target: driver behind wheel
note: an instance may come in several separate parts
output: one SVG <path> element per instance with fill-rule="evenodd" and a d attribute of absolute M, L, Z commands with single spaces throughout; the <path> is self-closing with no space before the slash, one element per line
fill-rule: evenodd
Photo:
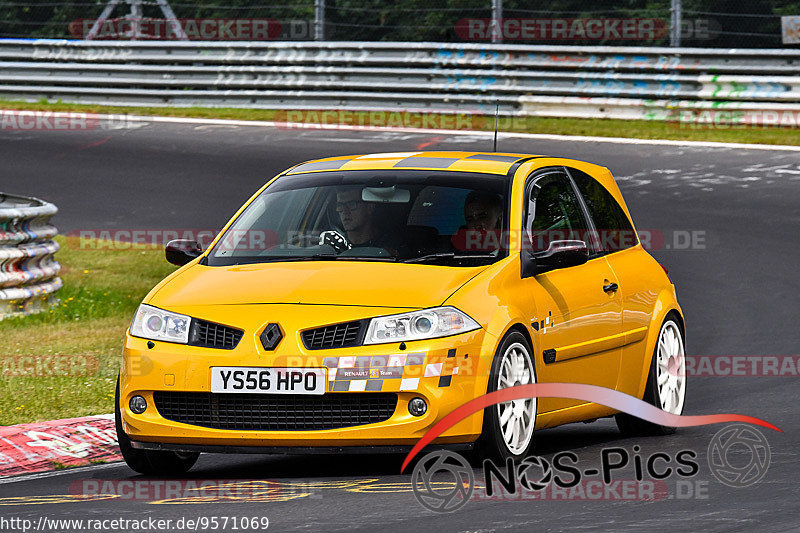
<path fill-rule="evenodd" d="M 386 249 L 391 255 L 396 255 L 399 244 L 398 236 L 382 232 L 378 222 L 379 218 L 378 207 L 376 203 L 362 201 L 362 187 L 349 187 L 337 191 L 335 208 L 346 234 L 347 244 L 353 247 L 372 247 Z M 339 247 L 333 246 L 339 251 Z"/>
<path fill-rule="evenodd" d="M 348 241 L 354 246 L 370 246 L 377 233 L 377 228 L 373 219 L 376 205 L 362 201 L 360 188 L 348 188 L 337 192 L 336 210 L 339 215 L 342 226 L 345 230 Z"/>

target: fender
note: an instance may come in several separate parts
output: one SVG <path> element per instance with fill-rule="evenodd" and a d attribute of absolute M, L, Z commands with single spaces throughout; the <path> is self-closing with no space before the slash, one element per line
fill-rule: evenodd
<path fill-rule="evenodd" d="M 535 315 L 535 302 L 529 301 L 530 309 L 524 309 L 516 305 L 506 304 L 515 301 L 514 294 L 520 289 L 515 281 L 519 279 L 519 254 L 513 255 L 491 266 L 474 277 L 448 298 L 442 305 L 451 305 L 463 311 L 477 321 L 485 332 L 475 373 L 473 388 L 473 397 L 481 396 L 487 392 L 491 367 L 496 352 L 500 342 L 513 327 L 520 326 L 526 333 L 527 338 L 532 342 L 532 336 L 526 326 L 529 322 L 526 317 Z M 483 410 L 471 416 L 472 428 L 478 434 L 482 431 Z M 534 345 L 532 354 L 535 368 L 540 368 L 543 364 Z M 488 306 L 484 304 L 488 301 L 493 301 L 497 305 Z M 512 280 L 506 283 L 501 283 L 497 280 Z M 477 301 L 481 303 L 480 307 L 476 306 Z"/>
<path fill-rule="evenodd" d="M 643 398 L 647 381 L 649 375 L 649 369 L 662 324 L 667 314 L 673 311 L 677 312 L 680 317 L 680 326 L 683 331 L 684 345 L 686 341 L 686 338 L 683 311 L 677 301 L 674 285 L 669 285 L 662 290 L 659 294 L 652 313 L 648 330 L 645 352 L 641 364 L 640 373 L 641 377 L 636 392 L 636 398 Z"/>

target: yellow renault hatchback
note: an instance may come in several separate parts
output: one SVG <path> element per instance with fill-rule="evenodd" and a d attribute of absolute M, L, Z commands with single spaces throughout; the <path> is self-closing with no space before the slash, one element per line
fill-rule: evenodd
<path fill-rule="evenodd" d="M 190 469 L 201 452 L 260 453 L 309 453 L 325 451 L 408 451 L 435 422 L 469 400 L 498 389 L 537 382 L 573 382 L 600 386 L 626 393 L 679 415 L 685 400 L 684 323 L 674 287 L 663 268 L 642 248 L 619 190 L 607 168 L 568 159 L 505 153 L 413 152 L 327 158 L 298 165 L 273 178 L 246 203 L 205 250 L 192 241 L 172 241 L 165 250 L 169 261 L 183 266 L 156 286 L 143 300 L 127 333 L 116 404 L 117 428 L 122 455 L 133 470 L 151 474 L 172 474 Z M 498 404 L 464 419 L 436 439 L 435 446 L 477 450 L 499 458 L 522 458 L 532 449 L 534 430 L 615 415 L 621 430 L 667 433 L 675 429 L 653 425 L 600 405 L 562 398 L 534 398 Z"/>

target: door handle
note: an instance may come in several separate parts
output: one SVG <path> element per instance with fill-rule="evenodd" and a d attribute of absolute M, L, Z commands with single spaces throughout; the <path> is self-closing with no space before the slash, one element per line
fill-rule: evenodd
<path fill-rule="evenodd" d="M 603 286 L 603 291 L 607 293 L 611 293 L 617 291 L 619 287 L 617 283 L 612 282 Z"/>

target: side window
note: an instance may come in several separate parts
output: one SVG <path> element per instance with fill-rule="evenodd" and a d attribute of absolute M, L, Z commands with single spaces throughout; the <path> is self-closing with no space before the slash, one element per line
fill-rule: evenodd
<path fill-rule="evenodd" d="M 557 240 L 586 240 L 588 226 L 582 214 L 578 199 L 569 180 L 563 173 L 551 173 L 538 178 L 527 188 L 527 205 L 525 221 L 525 231 L 533 252 L 539 252 L 547 250 L 550 242 Z"/>
<path fill-rule="evenodd" d="M 612 195 L 596 180 L 584 172 L 569 168 L 569 173 L 573 178 L 585 202 L 594 223 L 603 250 L 610 253 L 628 248 L 636 245 L 638 241 L 630 221 L 624 211 Z"/>

